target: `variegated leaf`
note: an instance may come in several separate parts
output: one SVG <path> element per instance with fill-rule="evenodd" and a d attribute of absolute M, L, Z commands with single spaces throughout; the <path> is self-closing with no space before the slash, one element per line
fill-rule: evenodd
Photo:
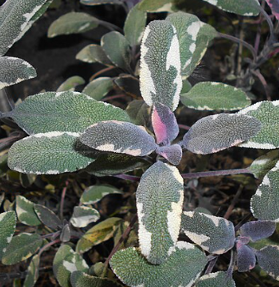
<path fill-rule="evenodd" d="M 235 233 L 233 223 L 223 218 L 194 211 L 196 212 L 183 212 L 182 218 L 181 229 L 193 242 L 197 244 L 202 248 L 210 253 L 218 254 L 222 254 L 226 252 L 231 249 L 234 245 L 235 237 Z"/>
<path fill-rule="evenodd" d="M 18 58 L 10 57 L 0 57 L 0 89 L 1 89 L 8 86 L 13 85 L 22 81 L 36 77 L 36 71 L 30 64 L 23 60 Z"/>
<path fill-rule="evenodd" d="M 36 226 L 41 224 L 40 220 L 39 219 L 34 210 L 34 203 L 26 199 L 25 197 L 19 195 L 17 196 L 16 197 L 16 211 L 18 219 L 21 223 L 32 226 Z"/>
<path fill-rule="evenodd" d="M 96 79 L 95 79 L 88 84 L 83 90 L 82 93 L 83 93 L 98 101 L 100 100 L 110 92 L 113 88 L 113 79 L 109 77 L 100 77 Z"/>
<path fill-rule="evenodd" d="M 278 21 L 279 19 L 279 1 L 277 0 L 266 0 L 266 1 L 270 8 L 273 14 L 276 18 Z"/>
<path fill-rule="evenodd" d="M 249 116 L 236 114 L 217 114 L 205 117 L 196 122 L 184 136 L 183 139 L 183 146 L 190 151 L 197 154 L 209 154 L 217 152 L 239 144 L 247 140 L 259 132 L 261 128 L 261 124 L 259 120 Z"/>
<path fill-rule="evenodd" d="M 36 283 L 38 279 L 39 275 L 39 269 L 40 259 L 39 255 L 34 255 L 29 265 L 23 287 L 31 287 L 35 286 Z"/>
<path fill-rule="evenodd" d="M 8 211 L 0 214 L 0 260 L 1 260 L 4 253 L 6 252 L 7 248 L 11 241 L 16 228 L 16 215 L 14 211 Z"/>
<path fill-rule="evenodd" d="M 57 230 L 61 228 L 63 224 L 62 222 L 54 212 L 45 206 L 39 204 L 35 204 L 34 209 L 38 217 L 43 224 L 50 228 L 54 230 Z"/>
<path fill-rule="evenodd" d="M 57 92 L 70 91 L 74 91 L 77 86 L 82 85 L 86 82 L 85 81 L 82 77 L 78 76 L 75 76 L 68 78 L 66 81 L 61 84 L 57 90 Z"/>
<path fill-rule="evenodd" d="M 100 121 L 109 120 L 131 121 L 126 113 L 126 112 L 121 109 L 109 104 L 97 101 L 84 94 L 70 91 L 56 93 L 52 92 L 42 93 L 29 97 L 17 106 L 15 108 L 8 116 L 12 117 L 21 128 L 29 134 L 40 133 L 45 133 L 54 131 L 67 132 L 82 132 L 91 125 Z"/>
<path fill-rule="evenodd" d="M 181 68 L 179 46 L 176 29 L 174 27 L 170 22 L 164 20 L 160 21 L 153 21 L 146 27 L 141 46 L 141 53 L 140 86 L 142 96 L 146 103 L 151 106 L 156 103 L 161 103 L 169 107 L 173 111 L 178 107 L 180 92 L 182 88 Z"/>
<path fill-rule="evenodd" d="M 237 263 L 238 271 L 241 272 L 247 272 L 254 268 L 256 264 L 256 257 L 254 251 L 248 246 L 239 241 L 236 242 L 237 256 Z"/>
<path fill-rule="evenodd" d="M 235 283 L 230 273 L 229 275 L 227 272 L 219 271 L 220 272 L 216 272 L 204 275 L 201 277 L 199 279 L 195 285 L 193 286 L 198 287 L 214 287 L 218 286 L 223 287 L 236 287 Z"/>
<path fill-rule="evenodd" d="M 129 248 L 116 252 L 110 261 L 110 266 L 119 279 L 125 284 L 129 286 L 137 286 L 156 287 L 154 286 L 167 287 L 192 286 L 197 279 L 207 263 L 207 259 L 203 252 L 193 245 L 186 242 L 177 242 L 177 245 L 170 250 L 169 258 L 164 263 L 157 265 L 150 264 L 140 253 L 140 251 L 134 248 Z"/>
<path fill-rule="evenodd" d="M 169 15 L 166 20 L 170 21 L 175 28 L 177 32 L 178 39 L 180 47 L 181 71 L 183 79 L 185 79 L 189 77 L 200 62 L 205 53 L 210 42 L 217 34 L 216 30 L 211 26 L 202 22 L 194 15 L 182 12 L 178 12 Z"/>
<path fill-rule="evenodd" d="M 184 195 L 183 180 L 177 168 L 168 164 L 158 161 L 149 168 L 142 176 L 136 194 L 139 225 L 139 240 L 141 252 L 151 264 L 161 264 L 168 258 L 177 241 L 179 234 L 183 201 Z"/>
<path fill-rule="evenodd" d="M 149 154 L 153 152 L 156 148 L 156 144 L 154 138 L 146 132 L 145 128 L 141 126 L 137 126 L 133 124 L 125 122 L 117 121 L 104 121 L 95 124 L 86 129 L 84 133 L 80 137 L 80 141 L 91 148 L 101 151 L 114 152 L 118 153 L 122 153 L 134 156 L 144 156 Z"/>
<path fill-rule="evenodd" d="M 229 12 L 245 16 L 256 16 L 258 15 L 260 10 L 259 5 L 260 7 L 258 0 L 244 0 L 246 1 L 240 0 L 233 0 L 235 1 L 227 0 L 203 0 L 205 1 L 213 5 L 214 5 L 223 10 Z"/>
<path fill-rule="evenodd" d="M 167 146 L 157 147 L 156 152 L 158 154 L 162 156 L 170 162 L 170 163 L 174 165 L 178 165 L 180 163 L 182 156 L 182 149 L 180 145 L 176 144 L 173 145 L 169 146 Z"/>
<path fill-rule="evenodd" d="M 279 131 L 278 127 L 279 121 L 279 100 L 275 101 L 265 101 L 259 102 L 248 107 L 238 112 L 238 114 L 251 116 L 257 119 L 261 122 L 262 127 L 260 131 L 255 135 L 245 142 L 240 145 L 242 147 L 254 148 L 263 149 L 274 149 L 279 147 L 279 137 L 277 136 Z"/>
<path fill-rule="evenodd" d="M 172 0 L 155 0 L 157 1 L 151 0 L 142 0 L 139 5 L 139 9 L 143 11 L 152 12 L 172 12 L 176 10 L 177 10 L 174 4 L 174 1 Z"/>
<path fill-rule="evenodd" d="M 156 140 L 157 144 L 160 144 L 167 145 L 176 138 L 179 132 L 179 129 L 176 118 L 173 112 L 166 106 L 162 104 L 158 103 L 156 103 L 153 108 L 152 117 L 152 125 L 154 132 L 156 136 Z"/>
<path fill-rule="evenodd" d="M 89 224 L 93 222 L 95 222 L 100 219 L 100 215 L 98 211 L 96 209 L 89 207 L 81 206 L 77 206 L 74 208 L 74 212 L 70 220 L 71 224 L 76 227 L 78 228 L 85 227 Z"/>

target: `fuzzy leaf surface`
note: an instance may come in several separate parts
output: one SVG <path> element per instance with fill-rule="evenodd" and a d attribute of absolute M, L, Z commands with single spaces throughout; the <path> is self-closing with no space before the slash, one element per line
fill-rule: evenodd
<path fill-rule="evenodd" d="M 70 91 L 74 91 L 76 86 L 82 85 L 86 82 L 85 81 L 82 77 L 78 76 L 73 76 L 69 78 L 66 81 L 61 84 L 57 90 L 57 92 Z"/>
<path fill-rule="evenodd" d="M 141 52 L 140 87 L 142 96 L 146 103 L 150 106 L 156 103 L 160 103 L 169 107 L 173 111 L 178 107 L 180 92 L 182 88 L 181 68 L 179 46 L 176 29 L 174 27 L 169 21 L 163 20 L 156 20 L 158 21 L 153 21 L 146 27 L 141 45 Z"/>
<path fill-rule="evenodd" d="M 175 28 L 177 32 L 178 40 L 180 45 L 180 49 L 181 71 L 183 79 L 185 79 L 189 77 L 200 62 L 205 53 L 210 42 L 217 34 L 216 30 L 211 26 L 202 22 L 194 15 L 182 12 L 178 12 L 169 15 L 166 20 L 170 21 Z"/>
<path fill-rule="evenodd" d="M 238 271 L 241 272 L 247 272 L 254 268 L 256 264 L 256 257 L 253 250 L 248 246 L 239 242 L 236 243 L 237 255 L 237 263 Z"/>
<path fill-rule="evenodd" d="M 217 114 L 202 118 L 195 123 L 183 137 L 183 146 L 190 151 L 197 154 L 209 154 L 217 152 L 239 144 L 242 142 L 247 140 L 260 131 L 261 127 L 261 123 L 257 119 L 245 115 L 233 114 Z"/>
<path fill-rule="evenodd" d="M 57 93 L 53 92 L 42 93 L 32 96 L 30 96 L 20 104 L 11 112 L 11 116 L 21 128 L 29 134 L 38 133 L 43 133 L 55 131 L 66 132 L 82 132 L 91 125 L 97 122 L 107 120 L 112 120 L 129 121 L 129 118 L 125 111 L 112 105 L 97 101 L 84 94 L 70 91 Z"/>
<path fill-rule="evenodd" d="M 182 221 L 181 226 L 182 230 L 193 242 L 197 244 L 202 248 L 210 253 L 218 254 L 222 254 L 226 252 L 231 249 L 234 245 L 235 237 L 235 233 L 233 223 L 223 218 L 210 215 L 204 213 L 194 212 L 183 212 L 182 217 Z"/>
<path fill-rule="evenodd" d="M 183 180 L 177 168 L 159 161 L 154 164 L 142 175 L 136 194 L 139 225 L 139 240 L 141 252 L 151 264 L 161 264 L 168 258 L 170 250 L 174 247 L 177 241 L 179 233 L 181 220 L 182 207 L 184 195 Z"/>
<path fill-rule="evenodd" d="M 169 146 L 167 146 L 157 147 L 156 152 L 158 154 L 162 156 L 170 162 L 170 163 L 174 165 L 178 165 L 180 163 L 182 156 L 182 149 L 180 145 L 176 144 L 173 145 Z"/>
<path fill-rule="evenodd" d="M 85 227 L 89 224 L 93 222 L 95 222 L 100 219 L 100 215 L 98 211 L 95 209 L 90 207 L 80 206 L 75 206 L 73 215 L 72 216 L 70 220 L 71 224 L 76 227 L 78 228 Z"/>
<path fill-rule="evenodd" d="M 34 210 L 34 203 L 28 200 L 23 196 L 18 195 L 17 197 L 16 195 L 16 211 L 18 219 L 21 223 L 31 226 L 36 226 L 41 224 L 40 220 L 39 219 Z"/>
<path fill-rule="evenodd" d="M 13 211 L 8 211 L 0 214 L 0 259 L 2 258 L 4 253 L 6 252 L 7 248 L 11 241 L 16 228 L 16 213 Z"/>
<path fill-rule="evenodd" d="M 26 275 L 23 287 L 31 287 L 35 286 L 36 283 L 38 279 L 39 275 L 39 269 L 40 259 L 39 255 L 34 255 L 30 263 L 27 271 L 27 275 Z"/>
<path fill-rule="evenodd" d="M 18 58 L 10 57 L 0 57 L 0 89 L 1 89 L 8 86 L 16 84 L 25 80 L 27 80 L 33 78 L 37 76 L 36 71 L 30 64 L 23 60 Z"/>
<path fill-rule="evenodd" d="M 95 124 L 86 129 L 84 133 L 80 137 L 80 141 L 91 148 L 101 151 L 113 152 L 118 153 L 122 153 L 135 156 L 144 156 L 149 154 L 153 152 L 156 148 L 155 140 L 152 136 L 147 133 L 144 127 L 135 125 L 130 123 L 118 121 L 104 121 Z"/>
<path fill-rule="evenodd" d="M 113 88 L 113 79 L 109 77 L 100 77 L 96 79 L 95 79 L 88 84 L 83 90 L 82 93 L 83 93 L 98 101 L 100 100 L 110 92 Z"/>
<path fill-rule="evenodd" d="M 230 275 L 225 272 L 221 271 L 213 273 L 212 273 L 201 276 L 195 285 L 193 286 L 198 287 L 214 287 L 218 286 L 227 287 L 236 287 L 235 283 L 233 279 Z"/>
<path fill-rule="evenodd" d="M 176 246 L 172 250 L 168 259 L 163 263 L 159 265 L 153 265 L 148 262 L 140 252 L 140 251 L 134 248 L 129 248 L 116 252 L 110 261 L 110 266 L 119 279 L 125 284 L 129 286 L 139 286 L 152 287 L 156 286 L 167 287 L 191 286 L 195 281 L 207 263 L 207 260 L 203 252 L 201 251 L 193 245 L 185 242 L 178 242 Z"/>
<path fill-rule="evenodd" d="M 34 207 L 34 209 L 37 215 L 43 224 L 54 230 L 57 230 L 62 227 L 62 222 L 54 212 L 48 208 L 44 206 L 39 204 L 35 204 Z"/>

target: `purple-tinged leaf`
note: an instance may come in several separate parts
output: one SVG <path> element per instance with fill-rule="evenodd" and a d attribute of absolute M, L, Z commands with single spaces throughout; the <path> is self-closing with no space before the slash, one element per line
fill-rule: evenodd
<path fill-rule="evenodd" d="M 271 10 L 273 15 L 275 16 L 278 21 L 279 19 L 279 0 L 266 0 L 266 1 L 269 6 Z"/>
<path fill-rule="evenodd" d="M 271 276 L 277 280 L 279 280 L 279 267 L 278 269 L 279 263 L 279 246 L 273 246 L 269 245 L 256 252 L 256 255 L 259 266 Z"/>
<path fill-rule="evenodd" d="M 157 144 L 163 143 L 164 144 L 168 144 L 177 137 L 178 133 L 179 133 L 179 129 L 175 116 L 171 110 L 166 106 L 162 104 L 158 103 L 154 105 L 154 106 L 152 114 L 152 125 L 156 136 Z"/>
<path fill-rule="evenodd" d="M 256 119 L 252 117 L 238 114 L 217 114 L 202 118 L 193 125 L 183 138 L 183 146 L 190 151 L 197 154 L 209 154 L 217 152 L 228 148 L 237 145 L 253 136 L 260 130 L 261 126 L 260 122 Z"/>
<path fill-rule="evenodd" d="M 101 151 L 113 152 L 118 153 L 122 153 L 134 156 L 144 156 L 149 154 L 156 149 L 156 144 L 154 138 L 146 132 L 145 128 L 141 126 L 137 126 L 133 124 L 125 122 L 117 121 L 103 121 L 98 123 L 94 124 L 85 130 L 85 132 L 81 135 L 80 140 L 82 143 L 94 149 Z"/>
<path fill-rule="evenodd" d="M 161 155 L 162 156 L 166 159 L 172 164 L 174 165 L 178 165 L 180 163 L 182 156 L 182 149 L 180 145 L 176 144 L 170 146 L 166 146 L 160 147 L 158 146 L 156 150 L 157 154 Z"/>
<path fill-rule="evenodd" d="M 243 236 L 250 238 L 251 241 L 257 241 L 268 237 L 272 235 L 274 232 L 276 228 L 276 224 L 274 222 L 270 221 L 250 221 L 252 222 L 248 222 L 241 226 L 240 230 L 240 234 Z"/>
<path fill-rule="evenodd" d="M 240 241 L 237 241 L 236 245 L 237 253 L 237 261 L 238 271 L 241 272 L 245 272 L 249 271 L 255 267 L 256 261 L 256 257 L 254 251 L 248 246 L 244 244 Z"/>

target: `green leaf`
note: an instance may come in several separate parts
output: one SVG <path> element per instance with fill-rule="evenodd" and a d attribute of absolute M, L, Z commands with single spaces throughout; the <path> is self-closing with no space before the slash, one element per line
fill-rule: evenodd
<path fill-rule="evenodd" d="M 94 5 L 110 4 L 117 4 L 121 5 L 123 2 L 120 0 L 80 0 L 81 3 L 85 5 L 96 6 Z"/>
<path fill-rule="evenodd" d="M 123 219 L 113 217 L 105 220 L 99 223 L 87 231 L 81 238 L 78 242 L 77 244 L 76 251 L 80 253 L 84 253 L 90 249 L 94 246 L 99 244 L 113 237 L 113 235 L 117 227 Z"/>
<path fill-rule="evenodd" d="M 114 281 L 106 278 L 100 278 L 93 276 L 91 276 L 83 272 L 79 271 L 76 271 L 72 273 L 71 278 L 71 283 L 73 287 L 94 287 L 92 286 L 99 287 L 120 287 L 123 286 Z"/>
<path fill-rule="evenodd" d="M 35 252 L 36 253 L 41 246 L 43 242 L 43 240 L 40 235 L 36 234 L 24 233 L 20 233 L 20 234 L 12 238 L 11 242 L 8 246 L 6 251 L 2 259 L 2 263 L 5 265 L 12 265 L 25 260 L 32 256 Z"/>
<path fill-rule="evenodd" d="M 67 91 L 58 93 L 52 92 L 43 93 L 32 96 L 30 96 L 13 110 L 10 115 L 21 128 L 29 134 L 38 133 L 43 133 L 55 131 L 66 132 L 82 132 L 89 126 L 100 121 L 109 120 L 114 120 L 129 121 L 129 118 L 125 111 L 112 105 L 97 101 L 84 94 L 76 92 Z"/>
<path fill-rule="evenodd" d="M 166 18 L 176 29 L 179 42 L 180 48 L 181 70 L 183 79 L 188 78 L 200 62 L 208 47 L 209 43 L 217 34 L 216 30 L 211 26 L 200 21 L 195 15 L 189 14 L 182 12 L 178 12 L 170 15 Z"/>
<path fill-rule="evenodd" d="M 130 72 L 131 70 L 130 66 L 131 58 L 131 49 L 129 45 L 129 44 L 124 36 L 118 32 L 114 31 L 113 31 L 104 35 L 101 39 L 101 46 L 109 59 L 114 65 L 120 68 Z"/>
<path fill-rule="evenodd" d="M 181 101 L 186 107 L 198 110 L 227 110 L 229 111 L 234 110 L 238 110 L 246 107 L 250 105 L 251 101 L 242 90 L 222 83 L 210 82 L 202 82 L 197 84 L 187 93 L 181 95 Z"/>
<path fill-rule="evenodd" d="M 7 248 L 11 241 L 16 228 L 16 213 L 13 211 L 6 211 L 8 212 L 1 213 L 0 216 L 0 259 L 2 258 L 4 253 L 6 252 Z"/>
<path fill-rule="evenodd" d="M 192 86 L 190 82 L 186 79 L 184 80 L 183 80 L 182 84 L 183 84 L 181 92 L 181 94 L 187 93 L 191 90 Z"/>
<path fill-rule="evenodd" d="M 62 16 L 52 23 L 48 30 L 48 37 L 52 38 L 57 36 L 60 35 L 77 34 L 85 32 L 93 29 L 97 27 L 99 23 L 98 19 L 88 14 L 80 12 L 71 12 Z"/>
<path fill-rule="evenodd" d="M 146 103 L 150 106 L 156 103 L 161 103 L 169 107 L 173 111 L 178 107 L 180 92 L 182 87 L 181 68 L 179 46 L 176 30 L 169 21 L 162 20 L 158 21 L 153 21 L 146 27 L 141 46 L 141 58 L 140 81 L 141 94 Z"/>
<path fill-rule="evenodd" d="M 16 84 L 25 80 L 27 80 L 33 78 L 37 76 L 36 71 L 30 64 L 23 60 L 18 58 L 10 57 L 0 57 L 0 89 L 1 89 L 8 86 Z"/>
<path fill-rule="evenodd" d="M 132 97 L 141 97 L 140 89 L 139 84 L 139 80 L 136 78 L 130 75 L 124 75 L 114 79 L 115 84 L 122 90 L 127 94 Z"/>
<path fill-rule="evenodd" d="M 227 0 L 203 0 L 205 1 L 213 5 L 214 5 L 223 10 L 229 12 L 245 16 L 256 16 L 258 15 L 260 10 L 259 5 L 260 7 L 258 0 L 244 0 L 246 1 L 240 0 L 233 0 L 235 1 Z"/>
<path fill-rule="evenodd" d="M 191 286 L 195 281 L 204 268 L 207 263 L 206 255 L 192 244 L 185 242 L 178 242 L 176 247 L 171 250 L 169 258 L 163 263 L 159 265 L 152 265 L 143 257 L 137 249 L 133 248 L 124 249 L 115 253 L 110 261 L 110 265 L 114 272 L 123 283 L 129 286 L 136 286 L 155 287 L 153 286 L 168 287 Z"/>
<path fill-rule="evenodd" d="M 72 287 L 70 281 L 70 277 L 72 273 L 76 271 L 80 271 L 87 272 L 89 268 L 88 267 L 88 266 L 84 260 L 81 256 L 81 255 L 73 251 L 73 250 L 70 246 L 65 244 L 66 245 L 61 245 L 56 254 L 53 261 L 53 271 L 56 278 L 60 285 L 60 286 L 65 287 Z"/>
<path fill-rule="evenodd" d="M 56 215 L 53 211 L 44 206 L 39 204 L 35 204 L 34 207 L 34 209 L 41 222 L 48 227 L 54 230 L 57 230 L 61 228 L 63 224 L 62 223 L 62 222 Z"/>
<path fill-rule="evenodd" d="M 32 23 L 40 17 L 51 3 L 51 1 L 47 0 L 7 0 L 0 8 L 0 56 L 5 54 L 11 46 L 23 36 L 27 30 L 31 27 Z"/>
<path fill-rule="evenodd" d="M 107 66 L 113 66 L 112 62 L 109 59 L 101 46 L 92 44 L 85 47 L 76 55 L 76 59 L 77 59 L 84 62 L 91 63 L 99 63 L 103 64 Z"/>
<path fill-rule="evenodd" d="M 157 1 L 151 0 L 142 0 L 139 5 L 139 9 L 143 11 L 152 12 L 173 12 L 175 9 L 175 7 L 172 0 L 155 0 Z"/>
<path fill-rule="evenodd" d="M 89 224 L 93 222 L 95 222 L 100 219 L 100 215 L 98 211 L 96 209 L 89 207 L 81 206 L 77 206 L 74 208 L 74 212 L 70 220 L 71 224 L 76 227 L 78 228 L 85 227 Z"/>
<path fill-rule="evenodd" d="M 214 287 L 218 286 L 227 287 L 234 287 L 236 286 L 235 283 L 230 274 L 229 274 L 226 272 L 220 271 L 218 272 L 207 274 L 203 276 L 199 279 L 195 285 L 195 287 Z"/>
<path fill-rule="evenodd" d="M 252 163 L 248 168 L 253 174 L 256 178 L 263 179 L 263 178 L 267 173 L 269 171 L 275 166 L 279 159 L 279 150 L 273 150 L 271 151 L 266 153 L 266 154 L 259 157 L 255 160 Z"/>
<path fill-rule="evenodd" d="M 261 149 L 274 149 L 279 147 L 279 139 L 278 135 L 279 131 L 279 101 L 263 101 L 252 105 L 238 112 L 240 114 L 252 116 L 260 121 L 262 126 L 260 131 L 256 135 L 252 137 L 247 141 L 241 144 L 240 147 L 256 148 Z"/>
<path fill-rule="evenodd" d="M 141 41 L 145 27 L 147 18 L 147 13 L 143 11 L 139 10 L 138 5 L 140 4 L 138 4 L 131 9 L 126 18 L 126 20 L 124 26 L 124 34 L 127 40 L 131 46 L 139 45 Z"/>
<path fill-rule="evenodd" d="M 87 188 L 83 193 L 80 198 L 80 203 L 87 205 L 93 204 L 99 201 L 105 196 L 109 194 L 120 194 L 123 192 L 122 191 L 112 186 L 106 185 L 95 185 Z"/>
<path fill-rule="evenodd" d="M 181 220 L 182 207 L 184 195 L 183 180 L 177 168 L 159 161 L 153 165 L 142 175 L 136 194 L 139 225 L 139 241 L 142 254 L 147 257 L 147 260 L 153 264 L 161 264 L 168 258 L 169 254 L 174 247 L 177 241 L 179 233 Z"/>
<path fill-rule="evenodd" d="M 36 226 L 41 224 L 41 223 L 36 214 L 34 210 L 34 203 L 26 199 L 25 197 L 19 195 L 17 196 L 16 197 L 16 211 L 18 219 L 21 223 L 31 226 Z"/>
<path fill-rule="evenodd" d="M 96 79 L 95 79 L 88 84 L 83 90 L 82 93 L 86 94 L 92 98 L 98 101 L 100 100 L 110 92 L 113 88 L 113 79 L 109 77 L 100 77 Z"/>
<path fill-rule="evenodd" d="M 22 173 L 41 174 L 58 174 L 68 172 L 73 172 L 84 168 L 94 161 L 96 157 L 96 152 L 81 144 L 78 140 L 79 135 L 78 133 L 58 132 L 51 132 L 47 133 L 41 133 L 27 137 L 13 144 L 9 151 L 9 155 L 8 164 L 11 169 Z"/>
<path fill-rule="evenodd" d="M 32 259 L 29 265 L 23 287 L 31 287 L 35 286 L 36 283 L 38 279 L 39 275 L 39 269 L 40 259 L 39 255 L 35 255 Z"/>
<path fill-rule="evenodd" d="M 85 81 L 82 77 L 78 76 L 75 76 L 68 78 L 66 81 L 61 84 L 57 90 L 57 92 L 70 91 L 74 91 L 76 86 L 82 85 L 86 82 Z"/>
<path fill-rule="evenodd" d="M 130 117 L 133 123 L 137 125 L 147 126 L 147 125 L 150 120 L 151 113 L 151 109 L 144 101 L 140 100 L 135 100 L 131 102 L 130 102 L 126 109 L 126 111 Z"/>
<path fill-rule="evenodd" d="M 210 253 L 219 254 L 225 253 L 229 250 L 234 246 L 235 238 L 235 234 L 234 225 L 229 221 L 223 218 L 198 212 L 184 212 L 182 216 L 181 228 L 185 235 L 189 237 L 194 243 L 198 244 L 201 248 Z"/>

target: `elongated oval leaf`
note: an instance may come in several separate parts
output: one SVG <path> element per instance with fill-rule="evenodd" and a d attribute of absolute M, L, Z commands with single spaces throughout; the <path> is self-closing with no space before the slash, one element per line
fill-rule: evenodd
<path fill-rule="evenodd" d="M 133 248 L 129 248 L 116 252 L 110 261 L 110 264 L 114 272 L 121 281 L 129 286 L 142 286 L 151 287 L 155 286 L 168 287 L 191 286 L 195 281 L 207 263 L 207 260 L 203 252 L 201 251 L 193 245 L 186 242 L 178 242 L 176 246 L 172 250 L 168 259 L 163 263 L 159 265 L 152 265 L 140 254 L 139 250 Z"/>
<path fill-rule="evenodd" d="M 12 169 L 22 173 L 41 174 L 56 174 L 68 172 L 73 172 L 86 167 L 96 159 L 96 152 L 83 145 L 77 140 L 79 135 L 80 134 L 75 133 L 51 132 L 50 133 L 38 134 L 24 138 L 24 139 L 17 142 L 13 145 L 9 151 L 8 165 Z"/>
<path fill-rule="evenodd" d="M 96 209 L 89 207 L 81 206 L 77 206 L 74 208 L 74 212 L 70 220 L 71 224 L 76 227 L 78 228 L 85 227 L 89 224 L 93 222 L 95 222 L 100 219 L 100 215 L 98 211 Z"/>
<path fill-rule="evenodd" d="M 23 60 L 18 58 L 10 57 L 0 57 L 0 89 L 20 82 L 29 79 L 36 77 L 36 71 L 30 64 Z"/>
<path fill-rule="evenodd" d="M 25 197 L 18 195 L 16 198 L 16 211 L 18 219 L 18 220 L 24 224 L 32 226 L 36 226 L 41 224 L 40 220 L 39 219 L 34 210 L 34 203 L 26 199 Z"/>
<path fill-rule="evenodd" d="M 233 223 L 223 218 L 210 215 L 204 213 L 194 212 L 184 212 L 182 216 L 182 221 L 181 226 L 182 230 L 193 242 L 197 244 L 202 248 L 210 253 L 218 254 L 222 254 L 226 252 L 231 249 L 234 245 L 235 237 L 235 233 Z"/>
<path fill-rule="evenodd" d="M 91 148 L 101 151 L 106 151 L 111 152 L 122 153 L 135 156 L 144 156 L 149 154 L 155 150 L 156 146 L 154 138 L 146 132 L 145 128 L 141 126 L 137 126 L 133 124 L 125 122 L 115 121 L 104 121 L 93 125 L 88 128 L 80 137 L 80 141 Z"/>
<path fill-rule="evenodd" d="M 187 93 L 181 95 L 181 100 L 183 104 L 189 108 L 200 110 L 238 110 L 246 107 L 251 104 L 250 100 L 243 91 L 232 86 L 227 85 L 222 83 L 210 82 L 202 82 L 197 84 Z"/>
<path fill-rule="evenodd" d="M 244 0 L 246 1 L 240 0 L 233 0 L 235 1 L 227 0 L 203 0 L 205 1 L 213 5 L 214 5 L 223 10 L 229 12 L 245 16 L 257 16 L 259 13 L 259 4 L 258 0 Z"/>
<path fill-rule="evenodd" d="M 53 211 L 48 208 L 44 206 L 39 204 L 35 204 L 34 209 L 41 222 L 48 227 L 54 230 L 57 230 L 61 228 L 62 226 L 62 221 L 57 217 Z"/>
<path fill-rule="evenodd" d="M 94 99 L 99 101 L 113 89 L 113 79 L 109 77 L 102 77 L 95 79 L 88 84 L 83 90 L 82 93 L 83 93 L 89 96 Z"/>
<path fill-rule="evenodd" d="M 52 38 L 53 37 L 60 35 L 74 34 L 81 33 L 91 30 L 97 27 L 99 22 L 100 21 L 96 18 L 88 14 L 80 12 L 71 12 L 62 16 L 51 24 L 48 31 L 48 37 Z"/>
<path fill-rule="evenodd" d="M 194 153 L 201 154 L 209 154 L 217 152 L 239 144 L 247 140 L 253 136 L 260 131 L 261 125 L 259 121 L 255 118 L 243 115 L 235 114 L 215 114 L 217 115 L 208 116 L 203 118 L 195 123 L 185 135 L 183 138 L 183 144 L 185 148 Z"/>
<path fill-rule="evenodd" d="M 29 265 L 23 287 L 31 287 L 35 286 L 36 283 L 38 279 L 39 275 L 39 269 L 40 259 L 39 255 L 34 255 Z"/>
<path fill-rule="evenodd" d="M 159 161 L 151 166 L 142 176 L 136 193 L 139 224 L 139 238 L 140 248 L 143 255 L 146 256 L 147 260 L 153 264 L 161 264 L 168 258 L 169 254 L 176 243 L 178 238 L 180 227 L 184 191 L 183 186 L 183 180 L 177 168 Z"/>
<path fill-rule="evenodd" d="M 11 241 L 16 228 L 16 215 L 14 211 L 6 211 L 8 212 L 1 213 L 0 216 L 0 260 L 1 260 L 4 253 L 6 252 L 7 248 Z"/>
<path fill-rule="evenodd" d="M 151 106 L 156 103 L 161 103 L 169 107 L 172 111 L 176 109 L 178 105 L 180 92 L 182 87 L 181 68 L 179 46 L 176 30 L 169 21 L 162 20 L 164 21 L 153 21 L 146 27 L 141 46 L 141 58 L 140 81 L 140 85 L 142 96 L 146 103 Z"/>
<path fill-rule="evenodd" d="M 156 152 L 158 154 L 162 156 L 170 162 L 170 163 L 174 165 L 178 165 L 180 163 L 182 156 L 182 149 L 180 145 L 176 144 L 173 145 L 169 146 L 167 146 L 157 147 Z"/>
<path fill-rule="evenodd" d="M 256 264 L 256 257 L 253 250 L 248 246 L 244 244 L 243 244 L 239 241 L 236 242 L 237 256 L 237 262 L 238 272 L 247 272 L 254 268 Z"/>
<path fill-rule="evenodd" d="M 24 233 L 20 233 L 20 234 L 12 238 L 11 242 L 8 246 L 7 249 L 2 258 L 2 263 L 5 265 L 12 265 L 25 260 L 32 256 L 37 250 L 41 247 L 43 240 L 40 235 L 36 234 Z"/>
<path fill-rule="evenodd" d="M 278 21 L 279 19 L 279 4 L 278 0 L 266 0 L 266 1 L 270 8 L 273 14 L 276 18 Z"/>
<path fill-rule="evenodd" d="M 42 93 L 29 97 L 15 108 L 10 115 L 22 129 L 29 134 L 38 133 L 43 133 L 55 131 L 66 132 L 82 132 L 89 126 L 97 122 L 107 120 L 112 120 L 129 121 L 129 118 L 125 111 L 122 110 L 109 104 L 97 101 L 84 94 L 69 91 L 57 93 L 53 92 Z"/>
<path fill-rule="evenodd" d="M 66 81 L 61 84 L 57 90 L 57 92 L 70 91 L 74 91 L 76 86 L 82 85 L 86 82 L 85 81 L 82 77 L 78 76 L 75 76 L 68 78 Z"/>
<path fill-rule="evenodd" d="M 231 275 L 226 273 L 227 272 L 220 271 L 218 272 L 207 274 L 201 277 L 200 278 L 195 285 L 195 287 L 214 287 L 218 286 L 227 287 L 236 287 L 234 280 L 233 280 Z"/>

